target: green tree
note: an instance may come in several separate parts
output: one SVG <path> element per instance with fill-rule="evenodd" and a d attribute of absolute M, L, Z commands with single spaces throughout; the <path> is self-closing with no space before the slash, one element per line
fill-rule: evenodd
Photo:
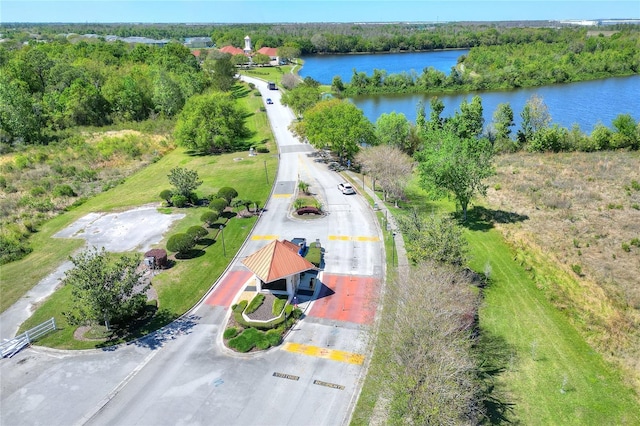
<path fill-rule="evenodd" d="M 201 226 L 196 225 L 189 227 L 186 233 L 188 235 L 197 243 L 203 238 L 208 235 L 208 231 L 204 228 Z M 215 213 L 213 212 L 207 212 L 210 213 Z"/>
<path fill-rule="evenodd" d="M 430 101 L 430 119 L 426 127 L 433 130 L 442 129 L 444 124 L 444 120 L 441 116 L 445 108 L 444 104 L 442 100 L 436 96 L 433 96 Z"/>
<path fill-rule="evenodd" d="M 344 159 L 351 159 L 358 151 L 363 144 L 372 145 L 375 139 L 373 126 L 360 109 L 350 102 L 334 99 L 320 102 L 306 112 L 304 120 L 303 134 L 315 148 L 328 148 L 337 153 Z"/>
<path fill-rule="evenodd" d="M 548 127 L 551 121 L 551 117 L 548 111 L 548 108 L 541 97 L 537 95 L 532 95 L 525 104 L 521 113 L 522 123 L 517 136 L 518 140 L 521 145 L 525 144 L 531 141 L 537 132 L 544 128 Z"/>
<path fill-rule="evenodd" d="M 489 141 L 485 138 L 460 138 L 450 130 L 428 132 L 422 151 L 418 152 L 419 169 L 422 186 L 436 196 L 448 193 L 454 197 L 463 214 L 463 221 L 467 216 L 467 206 L 475 194 L 485 195 L 487 187 L 483 180 L 495 173 L 492 167 L 493 149 Z"/>
<path fill-rule="evenodd" d="M 159 195 L 162 200 L 164 200 L 169 206 L 171 203 L 171 199 L 173 195 L 173 193 L 171 190 L 167 189 L 163 190 L 162 190 Z"/>
<path fill-rule="evenodd" d="M 271 60 L 269 56 L 264 54 L 258 53 L 256 53 L 252 58 L 253 63 L 261 66 L 269 64 Z"/>
<path fill-rule="evenodd" d="M 293 88 L 287 91 L 282 95 L 281 102 L 285 105 L 289 106 L 296 114 L 299 118 L 304 115 L 305 111 L 317 104 L 321 98 L 321 92 L 320 88 L 314 85 L 304 82 L 299 84 L 298 84 Z"/>
<path fill-rule="evenodd" d="M 238 193 L 234 188 L 230 187 L 221 187 L 217 193 L 217 197 L 226 200 L 228 206 L 230 204 L 232 200 L 238 196 Z"/>
<path fill-rule="evenodd" d="M 638 149 L 640 146 L 640 135 L 637 131 L 637 123 L 630 114 L 618 114 L 612 122 L 613 127 L 615 130 L 613 136 L 611 145 L 615 148 L 627 148 Z"/>
<path fill-rule="evenodd" d="M 120 323 L 126 321 L 139 313 L 144 306 L 147 298 L 145 292 L 149 285 L 140 286 L 140 280 L 143 274 L 137 270 L 140 263 L 140 256 L 127 254 L 114 257 L 106 252 L 104 248 L 100 251 L 95 248 L 82 253 L 71 259 L 74 267 L 65 273 L 64 284 L 72 287 L 72 294 L 74 306 L 73 311 L 64 313 L 72 324 L 104 322 L 109 331 L 111 323 Z"/>
<path fill-rule="evenodd" d="M 178 194 L 190 199 L 190 197 L 192 192 L 203 183 L 199 178 L 197 171 L 181 167 L 177 167 L 170 170 L 168 177 L 169 181 L 175 188 L 174 195 Z"/>
<path fill-rule="evenodd" d="M 200 220 L 205 223 L 208 225 L 206 226 L 212 227 L 214 223 L 218 220 L 219 216 L 219 214 L 215 211 L 205 211 L 201 216 Z"/>
<path fill-rule="evenodd" d="M 237 106 L 231 95 L 220 92 L 215 92 L 205 95 L 197 95 L 188 99 L 178 118 L 174 133 L 176 141 L 179 145 L 198 152 L 207 153 L 223 151 L 234 149 L 237 145 L 238 140 L 247 136 L 249 132 L 245 126 L 245 112 Z"/>
<path fill-rule="evenodd" d="M 191 250 L 195 245 L 196 243 L 192 236 L 185 233 L 180 233 L 172 235 L 168 240 L 166 247 L 168 251 L 173 252 L 180 254 L 185 254 Z"/>
<path fill-rule="evenodd" d="M 446 126 L 452 131 L 456 133 L 459 137 L 464 139 L 477 137 L 482 133 L 484 121 L 483 116 L 483 109 L 480 96 L 477 95 L 472 98 L 471 104 L 465 98 L 460 105 L 460 112 L 456 112 L 454 116 L 447 121 Z"/>
<path fill-rule="evenodd" d="M 179 84 L 171 78 L 171 77 L 166 71 L 159 71 L 156 75 L 154 80 L 152 100 L 156 111 L 165 116 L 172 117 L 180 111 L 184 105 L 185 101 Z"/>
<path fill-rule="evenodd" d="M 203 64 L 203 70 L 208 74 L 214 89 L 225 92 L 230 91 L 235 82 L 235 77 L 237 70 L 230 54 L 226 54 L 216 59 L 207 59 Z"/>
<path fill-rule="evenodd" d="M 451 217 L 444 215 L 424 215 L 413 209 L 409 215 L 398 216 L 398 223 L 407 243 L 407 252 L 410 260 L 416 264 L 426 261 L 431 261 L 461 266 L 467 262 L 468 244 L 464 236 L 462 228 Z"/>
<path fill-rule="evenodd" d="M 216 212 L 220 215 L 228 205 L 229 204 L 226 199 L 222 198 L 216 198 L 212 200 L 211 199 L 209 206 L 209 208 Z"/>
<path fill-rule="evenodd" d="M 300 57 L 301 53 L 300 49 L 298 47 L 285 45 L 277 49 L 278 55 L 280 59 L 286 62 L 292 62 L 296 58 Z"/>
<path fill-rule="evenodd" d="M 384 113 L 379 116 L 375 124 L 375 134 L 379 144 L 394 146 L 407 153 L 411 151 L 408 147 L 408 143 L 411 129 L 411 125 L 405 115 L 401 113 L 392 112 L 388 114 Z"/>
<path fill-rule="evenodd" d="M 496 132 L 496 139 L 500 141 L 504 141 L 510 139 L 511 129 L 514 125 L 514 118 L 513 111 L 509 103 L 500 103 L 497 107 L 493 115 L 493 122 L 494 128 Z"/>
<path fill-rule="evenodd" d="M 9 141 L 21 141 L 29 144 L 42 142 L 41 126 L 42 120 L 37 108 L 37 104 L 29 93 L 25 83 L 15 79 L 11 79 L 8 75 L 0 70 L 0 129 Z"/>

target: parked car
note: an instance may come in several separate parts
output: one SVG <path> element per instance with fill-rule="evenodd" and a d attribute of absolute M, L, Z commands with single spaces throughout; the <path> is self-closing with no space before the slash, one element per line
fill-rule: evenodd
<path fill-rule="evenodd" d="M 267 104 L 273 104 L 273 102 L 271 98 L 267 98 L 266 101 Z"/>
<path fill-rule="evenodd" d="M 353 187 L 349 183 L 345 182 L 338 184 L 338 188 L 343 194 L 347 195 L 351 195 L 356 193 L 356 192 Z"/>

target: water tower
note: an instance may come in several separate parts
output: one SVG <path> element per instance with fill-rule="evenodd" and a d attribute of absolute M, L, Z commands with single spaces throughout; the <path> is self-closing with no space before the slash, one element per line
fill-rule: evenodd
<path fill-rule="evenodd" d="M 247 35 L 244 39 L 245 44 L 244 51 L 247 55 L 248 54 L 252 51 L 251 44 L 251 40 L 249 36 Z"/>

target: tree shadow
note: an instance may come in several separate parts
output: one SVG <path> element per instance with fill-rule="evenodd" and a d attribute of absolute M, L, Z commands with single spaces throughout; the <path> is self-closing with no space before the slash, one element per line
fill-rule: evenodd
<path fill-rule="evenodd" d="M 475 206 L 467 212 L 467 219 L 463 223 L 461 220 L 461 224 L 468 229 L 474 231 L 487 231 L 493 228 L 495 223 L 504 224 L 522 222 L 530 218 L 526 215 L 521 215 L 514 212 L 509 212 L 502 210 L 489 209 L 482 206 Z M 461 219 L 461 214 L 459 211 L 455 216 L 459 219 Z"/>
<path fill-rule="evenodd" d="M 175 256 L 176 259 L 185 260 L 192 259 L 203 256 L 205 253 L 205 251 L 200 249 L 192 249 L 188 251 L 183 253 L 177 253 Z"/>
<path fill-rule="evenodd" d="M 502 338 L 484 329 L 480 329 L 474 348 L 478 363 L 477 374 L 480 392 L 479 401 L 485 416 L 483 423 L 494 425 L 506 423 L 513 424 L 519 424 L 514 412 L 515 403 L 509 401 L 506 393 L 497 385 L 497 379 L 514 361 L 516 350 Z"/>
<path fill-rule="evenodd" d="M 215 239 L 206 237 L 207 238 L 202 238 L 198 240 L 198 245 L 202 246 L 203 247 L 208 247 L 215 243 Z"/>
<path fill-rule="evenodd" d="M 153 324 L 165 322 L 166 325 L 160 329 L 144 337 L 129 343 L 137 346 L 147 348 L 154 350 L 160 348 L 167 341 L 176 339 L 180 335 L 190 334 L 193 328 L 201 317 L 194 315 L 190 315 L 174 320 L 169 312 L 161 309 L 158 313 L 158 318 L 154 318 Z"/>

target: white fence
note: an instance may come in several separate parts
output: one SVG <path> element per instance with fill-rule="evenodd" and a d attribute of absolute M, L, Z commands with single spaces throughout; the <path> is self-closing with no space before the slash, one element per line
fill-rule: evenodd
<path fill-rule="evenodd" d="M 46 321 L 35 327 L 17 336 L 10 340 L 6 340 L 0 344 L 0 351 L 3 358 L 13 356 L 33 341 L 51 331 L 56 330 L 55 318 L 54 320 L 53 316 L 50 320 Z"/>

